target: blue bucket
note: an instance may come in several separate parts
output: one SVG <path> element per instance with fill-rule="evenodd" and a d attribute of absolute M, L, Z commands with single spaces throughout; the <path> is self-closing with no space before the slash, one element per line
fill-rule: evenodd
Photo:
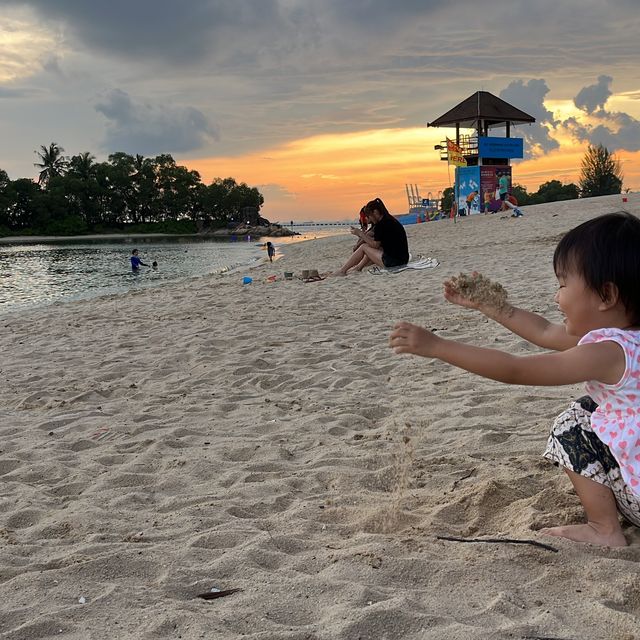
<path fill-rule="evenodd" d="M 243 279 L 243 284 L 251 284 L 252 282 L 252 278 L 247 276 L 244 276 Z"/>

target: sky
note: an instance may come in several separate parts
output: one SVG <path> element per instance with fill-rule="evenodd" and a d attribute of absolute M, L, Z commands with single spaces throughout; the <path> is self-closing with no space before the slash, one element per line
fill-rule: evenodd
<path fill-rule="evenodd" d="M 272 221 L 353 219 L 365 201 L 380 196 L 394 214 L 407 211 L 405 184 L 417 185 L 423 197 L 436 194 L 451 184 L 453 172 L 433 148 L 456 130 L 425 126 L 479 89 L 493 93 L 535 117 L 536 124 L 518 126 L 512 134 L 525 138 L 525 159 L 514 162 L 514 181 L 534 192 L 545 181 L 577 182 L 587 144 L 604 144 L 622 163 L 625 189 L 640 190 L 640 15 L 638 0 L 191 0 L 179 3 L 174 0 L 0 0 L 0 167 L 13 179 L 37 176 L 36 149 L 56 141 L 69 157 L 89 150 L 99 162 L 118 151 L 150 157 L 169 152 L 178 163 L 198 171 L 205 183 L 229 176 L 258 188 L 266 198 L 262 214 Z"/>

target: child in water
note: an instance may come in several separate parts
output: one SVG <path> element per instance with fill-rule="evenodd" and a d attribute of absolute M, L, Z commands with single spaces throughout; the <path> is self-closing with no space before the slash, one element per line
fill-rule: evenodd
<path fill-rule="evenodd" d="M 269 241 L 268 242 L 267 240 L 266 245 L 267 252 L 269 259 L 270 262 L 273 262 L 273 258 L 275 255 L 275 248 L 273 244 Z"/>
<path fill-rule="evenodd" d="M 515 356 L 495 349 L 481 348 L 438 337 L 425 329 L 406 322 L 398 323 L 390 337 L 390 346 L 398 353 L 408 353 L 438 359 L 490 379 L 512 384 L 557 386 L 585 382 L 588 395 L 572 403 L 554 422 L 544 455 L 549 460 L 563 467 L 570 479 L 586 513 L 586 524 L 544 528 L 541 533 L 604 546 L 618 547 L 627 545 L 618 517 L 618 511 L 631 523 L 640 527 L 640 285 L 640 220 L 629 214 L 620 212 L 603 215 L 579 225 L 564 236 L 555 250 L 553 262 L 558 284 L 555 300 L 565 318 L 563 324 L 553 324 L 536 314 L 508 305 L 499 305 L 471 300 L 473 296 L 460 292 L 455 279 L 444 283 L 444 296 L 451 303 L 477 310 L 534 344 L 558 352 L 529 356 Z"/>

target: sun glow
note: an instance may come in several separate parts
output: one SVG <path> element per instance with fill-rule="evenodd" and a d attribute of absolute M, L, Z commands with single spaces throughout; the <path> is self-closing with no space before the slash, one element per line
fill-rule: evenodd
<path fill-rule="evenodd" d="M 314 136 L 245 156 L 183 160 L 191 168 L 197 169 L 206 183 L 217 177 L 231 176 L 255 186 L 266 185 L 264 215 L 273 219 L 336 219 L 353 218 L 364 202 L 378 196 L 384 198 L 390 208 L 397 212 L 406 210 L 405 183 L 418 184 L 425 197 L 430 190 L 434 195 L 448 185 L 447 165 L 439 161 L 438 153 L 432 148 L 442 139 L 442 131 L 424 128 L 376 130 L 342 134 L 330 134 Z"/>
<path fill-rule="evenodd" d="M 454 170 L 439 159 L 439 152 L 433 149 L 453 130 L 422 128 L 388 129 L 312 136 L 258 152 L 236 157 L 220 157 L 180 160 L 191 168 L 199 171 L 204 182 L 208 183 L 217 177 L 233 176 L 237 180 L 259 188 L 265 197 L 264 216 L 274 221 L 319 219 L 332 220 L 354 219 L 361 206 L 374 197 L 381 197 L 393 213 L 407 212 L 405 184 L 418 184 L 422 197 L 435 196 L 453 182 Z M 551 132 L 560 144 L 559 149 L 534 159 L 514 162 L 514 181 L 534 191 L 543 183 L 553 179 L 566 183 L 578 183 L 581 163 L 587 145 L 571 139 L 566 129 L 559 127 Z M 618 152 L 618 156 L 622 162 L 625 186 L 636 190 L 640 185 L 640 152 Z M 581 114 L 570 101 L 557 102 L 550 105 L 559 120 Z"/>
<path fill-rule="evenodd" d="M 21 19 L 4 18 L 0 26 L 0 83 L 9 83 L 33 75 L 42 69 L 43 59 L 57 47 L 56 38 L 49 32 L 31 23 Z"/>

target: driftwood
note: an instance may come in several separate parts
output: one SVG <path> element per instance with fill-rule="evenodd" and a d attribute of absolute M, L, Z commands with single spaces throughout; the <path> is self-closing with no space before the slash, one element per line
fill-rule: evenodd
<path fill-rule="evenodd" d="M 523 635 L 522 640 L 571 640 L 573 639 L 565 638 L 541 636 L 524 636 Z"/>
<path fill-rule="evenodd" d="M 518 544 L 524 544 L 533 546 L 557 553 L 558 549 L 549 545 L 533 540 L 527 540 L 504 538 L 464 538 L 449 536 L 436 536 L 436 539 L 450 541 L 468 543 L 495 543 Z"/>
<path fill-rule="evenodd" d="M 196 597 L 206 600 L 211 600 L 227 596 L 232 594 L 243 590 L 240 588 L 233 588 L 229 589 L 211 592 L 207 592 L 199 594 Z"/>

